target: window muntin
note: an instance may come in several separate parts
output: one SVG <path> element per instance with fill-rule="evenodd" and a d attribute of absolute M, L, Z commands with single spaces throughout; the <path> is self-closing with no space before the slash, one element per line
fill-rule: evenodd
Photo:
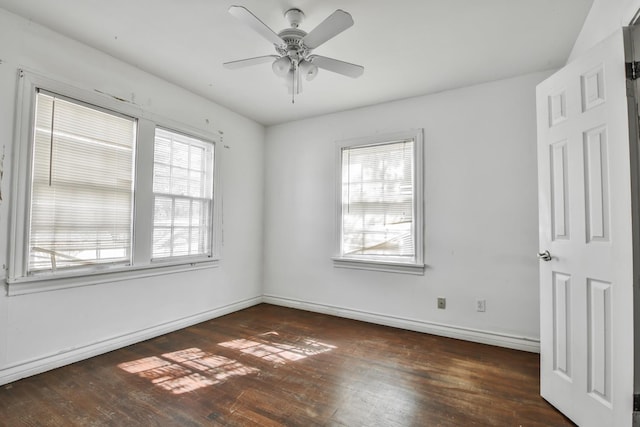
<path fill-rule="evenodd" d="M 154 148 L 154 177 L 153 181 L 154 209 L 152 255 L 153 259 L 183 256 L 203 255 L 211 256 L 211 226 L 212 222 L 214 149 L 211 143 L 161 128 L 156 128 Z"/>
<path fill-rule="evenodd" d="M 404 262 L 411 262 L 415 260 L 414 227 L 414 140 L 404 140 L 366 146 L 342 148 L 342 173 L 341 256 L 393 260 Z"/>
<path fill-rule="evenodd" d="M 108 263 L 131 263 L 133 196 L 133 161 L 136 139 L 136 120 L 39 90 L 36 95 L 36 109 L 34 121 L 28 257 L 28 273 Z"/>

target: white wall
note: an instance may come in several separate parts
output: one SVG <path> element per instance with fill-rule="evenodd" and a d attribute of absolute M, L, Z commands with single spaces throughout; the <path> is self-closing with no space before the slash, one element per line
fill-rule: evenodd
<path fill-rule="evenodd" d="M 629 25 L 640 8 L 640 0 L 594 0 L 590 11 L 587 17 L 570 55 L 568 62 L 570 62 L 596 44 L 621 27 Z"/>
<path fill-rule="evenodd" d="M 220 268 L 11 297 L 0 295 L 0 384 L 92 354 L 255 303 L 264 291 L 267 301 L 464 338 L 533 350 L 537 349 L 538 323 L 537 202 L 534 86 L 550 73 L 542 73 L 271 127 L 266 132 L 262 126 L 122 62 L 0 9 L 0 159 L 4 151 L 4 175 L 0 183 L 0 265 L 6 265 L 11 243 L 7 238 L 13 150 L 13 127 L 18 67 L 27 67 L 91 90 L 96 89 L 139 103 L 151 112 L 209 132 L 225 131 L 223 175 L 225 244 Z M 335 140 L 423 126 L 426 144 L 426 275 L 415 276 L 333 268 Z M 475 298 L 487 299 L 487 313 L 475 312 Z M 437 296 L 447 297 L 447 310 L 435 309 Z M 586 38 L 576 48 L 590 43 Z"/>
<path fill-rule="evenodd" d="M 539 336 L 538 262 L 536 258 L 538 235 L 537 178 L 535 115 L 535 86 L 550 73 L 544 72 L 496 82 L 270 127 L 266 135 L 266 160 L 265 295 L 266 301 L 425 331 L 537 351 Z M 423 276 L 333 268 L 330 258 L 334 254 L 335 164 L 335 141 L 345 139 L 421 127 L 425 131 L 426 262 L 428 266 Z M 486 299 L 486 313 L 475 312 L 476 298 Z M 438 311 L 435 300 L 440 296 L 447 298 L 447 309 Z"/>
<path fill-rule="evenodd" d="M 18 67 L 26 67 L 90 90 L 96 89 L 141 104 L 147 111 L 208 132 L 224 131 L 224 144 L 231 148 L 223 150 L 224 241 L 223 258 L 218 268 L 12 297 L 0 295 L 0 384 L 47 368 L 227 312 L 259 302 L 262 291 L 263 146 L 264 128 L 258 124 L 113 58 L 0 9 L 0 157 L 5 153 L 3 178 L 0 184 L 2 199 L 0 203 L 0 265 L 6 265 L 11 243 L 7 241 L 10 191 L 12 177 L 13 129 Z M 5 270 L 0 271 L 0 282 L 4 278 Z"/>

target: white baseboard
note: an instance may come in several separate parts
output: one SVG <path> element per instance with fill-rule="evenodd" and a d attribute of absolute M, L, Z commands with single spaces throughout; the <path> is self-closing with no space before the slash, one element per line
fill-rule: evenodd
<path fill-rule="evenodd" d="M 0 386 L 12 382 L 111 351 L 209 320 L 253 306 L 262 302 L 282 306 L 331 315 L 425 333 L 520 350 L 539 353 L 539 340 L 530 338 L 435 323 L 415 320 L 334 306 L 269 295 L 264 295 L 230 304 L 170 322 L 97 342 L 92 344 L 32 360 L 26 361 L 3 368 L 0 372 Z"/>
<path fill-rule="evenodd" d="M 386 315 L 328 305 L 269 295 L 263 295 L 263 302 L 265 303 L 310 311 L 399 328 L 436 335 L 508 348 L 537 353 L 541 352 L 539 339 L 515 336 L 506 334 L 461 327 L 431 322 L 422 321 Z"/>
<path fill-rule="evenodd" d="M 214 309 L 145 329 L 122 335 L 70 350 L 36 359 L 15 364 L 0 370 L 0 386 L 26 377 L 44 372 L 133 344 L 209 320 L 253 306 L 262 302 L 262 297 L 256 297 L 225 305 Z"/>

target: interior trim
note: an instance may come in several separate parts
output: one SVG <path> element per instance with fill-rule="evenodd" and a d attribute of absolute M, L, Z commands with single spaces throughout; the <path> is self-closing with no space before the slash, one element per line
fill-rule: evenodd
<path fill-rule="evenodd" d="M 126 266 L 103 271 L 96 270 L 89 272 L 85 271 L 65 272 L 59 275 L 47 274 L 12 280 L 6 278 L 6 296 L 13 296 L 71 288 L 138 279 L 148 277 L 171 274 L 204 269 L 215 268 L 219 267 L 219 260 L 194 261 L 168 262 L 164 265 L 160 263 L 138 266 Z"/>
<path fill-rule="evenodd" d="M 540 353 L 540 340 L 537 338 L 516 336 L 502 333 L 481 330 L 437 323 L 381 314 L 359 310 L 280 297 L 273 295 L 263 295 L 263 302 L 270 304 L 315 312 L 377 324 L 425 333 L 474 342 L 536 353 Z"/>
<path fill-rule="evenodd" d="M 17 363 L 0 370 L 0 385 L 8 384 L 23 378 L 41 373 L 111 351 L 200 323 L 262 303 L 262 298 L 258 296 L 221 306 L 217 308 L 136 331 L 96 342 L 91 344 L 66 350 L 42 357 Z"/>

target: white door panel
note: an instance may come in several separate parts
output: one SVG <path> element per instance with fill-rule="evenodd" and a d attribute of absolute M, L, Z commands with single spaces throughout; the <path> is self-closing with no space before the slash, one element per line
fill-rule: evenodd
<path fill-rule="evenodd" d="M 631 165 L 623 32 L 620 30 L 585 54 L 540 84 L 537 89 L 540 249 L 551 254 L 550 261 L 540 260 L 541 330 L 541 395 L 580 426 L 631 426 L 633 393 L 633 254 L 631 194 Z"/>

